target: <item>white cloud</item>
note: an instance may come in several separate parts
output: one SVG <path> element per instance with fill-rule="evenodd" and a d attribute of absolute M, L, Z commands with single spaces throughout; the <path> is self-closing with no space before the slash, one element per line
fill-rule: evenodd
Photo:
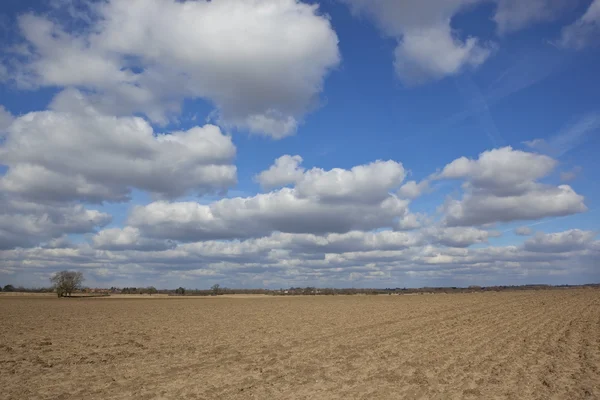
<path fill-rule="evenodd" d="M 275 253 L 279 255 L 285 255 L 289 257 L 306 256 L 314 259 L 314 254 L 324 258 L 326 254 L 337 254 L 349 252 L 359 252 L 379 250 L 400 250 L 423 244 L 422 238 L 415 234 L 410 234 L 403 232 L 383 231 L 377 232 L 350 231 L 345 233 L 331 233 L 322 235 L 295 233 L 287 233 L 277 232 L 261 238 L 230 242 L 216 241 L 210 241 L 184 244 L 179 246 L 194 254 L 218 259 L 220 254 L 233 255 L 237 257 L 250 254 L 257 255 L 261 254 L 267 258 L 272 255 L 271 250 L 285 250 Z"/>
<path fill-rule="evenodd" d="M 405 84 L 421 84 L 433 80 L 438 80 L 448 76 L 456 75 L 468 67 L 475 68 L 484 63 L 491 54 L 492 46 L 481 46 L 477 38 L 469 37 L 463 41 L 459 40 L 451 31 L 450 26 L 445 25 L 422 29 L 409 30 L 405 32 L 401 41 L 395 51 L 395 70 Z"/>
<path fill-rule="evenodd" d="M 71 248 L 75 247 L 75 244 L 70 241 L 68 237 L 69 236 L 63 235 L 62 236 L 55 238 L 52 239 L 43 244 L 42 248 L 53 249 L 58 249 Z"/>
<path fill-rule="evenodd" d="M 241 238 L 266 235 L 274 231 L 297 233 L 321 233 L 334 232 L 341 233 L 353 230 L 369 230 L 387 226 L 391 227 L 396 219 L 403 217 L 407 212 L 407 202 L 390 195 L 376 203 L 347 202 L 343 203 L 324 201 L 317 197 L 300 197 L 295 189 L 284 188 L 277 191 L 246 198 L 222 199 L 208 205 L 203 205 L 193 202 L 181 202 L 175 203 L 155 202 L 145 206 L 135 206 L 129 218 L 129 224 L 140 229 L 144 235 L 156 238 L 168 238 L 187 241 L 214 239 Z"/>
<path fill-rule="evenodd" d="M 167 240 L 162 240 L 150 239 L 142 237 L 138 229 L 130 227 L 121 228 L 113 228 L 103 230 L 93 237 L 93 244 L 95 248 L 105 250 L 154 250 L 154 251 L 170 249 L 175 247 L 175 243 Z"/>
<path fill-rule="evenodd" d="M 0 105 L 0 135 L 11 125 L 14 119 L 13 115 L 8 111 L 6 110 L 4 106 Z"/>
<path fill-rule="evenodd" d="M 353 202 L 378 203 L 389 197 L 389 192 L 400 185 L 405 178 L 406 173 L 401 163 L 390 160 L 386 161 L 377 161 L 363 165 L 355 166 L 348 170 L 339 168 L 334 168 L 330 170 L 324 170 L 320 168 L 314 168 L 307 170 L 300 166 L 303 159 L 299 156 L 284 155 L 276 160 L 274 164 L 267 170 L 263 171 L 256 176 L 256 180 L 265 188 L 272 188 L 295 183 L 295 194 L 300 198 L 317 198 L 324 202 Z"/>
<path fill-rule="evenodd" d="M 546 282 L 552 274 L 593 275 L 596 271 L 596 260 L 600 253 L 600 243 L 588 233 L 570 231 L 554 234 L 563 240 L 550 240 L 551 245 L 533 250 L 520 246 L 473 248 L 462 248 L 439 246 L 435 243 L 436 238 L 417 233 L 393 232 L 364 232 L 353 231 L 342 234 L 304 234 L 274 233 L 264 237 L 237 241 L 207 241 L 183 244 L 164 250 L 143 249 L 97 250 L 85 245 L 67 248 L 37 248 L 0 251 L 4 268 L 8 272 L 28 270 L 49 271 L 65 268 L 77 268 L 92 273 L 99 271 L 112 282 L 125 280 L 137 282 L 148 280 L 151 284 L 173 278 L 177 281 L 196 282 L 206 287 L 215 282 L 235 287 L 243 282 L 250 286 L 286 287 L 307 285 L 313 278 L 319 286 L 350 286 L 359 279 L 361 284 L 387 287 L 405 283 L 409 276 L 424 285 L 441 280 L 462 285 L 507 282 Z M 479 233 L 471 237 L 477 241 L 482 240 Z M 556 242 L 571 244 L 556 246 Z"/>
<path fill-rule="evenodd" d="M 413 180 L 407 182 L 399 188 L 398 194 L 401 198 L 414 199 L 422 195 L 424 191 L 429 190 L 429 178 L 418 183 Z"/>
<path fill-rule="evenodd" d="M 545 176 L 553 170 L 557 162 L 548 156 L 515 150 L 510 147 L 506 147 L 482 152 L 476 160 L 462 157 L 445 166 L 438 178 L 454 179 L 465 178 L 477 189 L 484 189 L 499 195 L 518 194 L 532 188 L 533 181 Z"/>
<path fill-rule="evenodd" d="M 349 5 L 355 13 L 366 15 L 374 20 L 385 35 L 395 38 L 398 42 L 395 52 L 395 68 L 398 75 L 405 84 L 411 85 L 439 79 L 457 74 L 467 67 L 475 68 L 480 65 L 490 56 L 493 45 L 482 45 L 476 37 L 459 38 L 458 32 L 452 31 L 450 24 L 452 17 L 471 5 L 476 4 L 478 0 L 428 0 L 417 3 L 391 0 L 341 0 Z"/>
<path fill-rule="evenodd" d="M 463 226 L 520 220 L 532 220 L 552 216 L 562 216 L 587 211 L 583 196 L 579 195 L 568 185 L 553 186 L 541 184 L 535 181 L 551 173 L 557 162 L 548 156 L 520 151 L 507 147 L 481 153 L 476 161 L 462 156 L 445 166 L 441 173 L 435 179 L 453 179 L 462 178 L 467 181 L 463 186 L 465 193 L 461 200 L 448 199 L 442 207 L 445 223 L 451 226 Z"/>
<path fill-rule="evenodd" d="M 454 29 L 453 18 L 462 13 L 471 11 L 479 6 L 491 2 L 487 0 L 423 0 L 418 2 L 402 0 L 338 0 L 349 5 L 354 14 L 366 16 L 375 22 L 383 34 L 398 41 L 394 52 L 396 73 L 405 85 L 413 85 L 457 75 L 468 69 L 476 69 L 490 58 L 497 48 L 497 44 L 492 42 L 483 42 L 478 38 L 458 29 Z M 512 33 L 538 23 L 552 21 L 561 17 L 565 11 L 573 8 L 577 2 L 568 0 L 491 0 L 497 5 L 492 18 L 496 24 L 498 34 Z M 591 38 L 598 34 L 598 13 L 594 11 L 599 0 L 595 2 L 583 18 L 572 26 L 565 28 L 561 42 L 566 46 L 581 46 L 591 43 Z M 536 68 L 536 77 L 540 69 Z"/>
<path fill-rule="evenodd" d="M 328 72 L 340 62 L 336 36 L 327 17 L 318 14 L 318 5 L 310 5 L 291 0 L 255 0 L 249 1 L 227 0 L 180 2 L 173 0 L 112 0 L 92 5 L 90 13 L 91 24 L 82 31 L 70 31 L 45 17 L 28 14 L 19 19 L 20 28 L 31 50 L 28 62 L 17 70 L 15 79 L 24 85 L 75 86 L 94 90 L 90 98 L 96 107 L 108 113 L 128 114 L 142 111 L 156 122 L 165 122 L 170 115 L 178 112 L 183 98 L 204 98 L 216 105 L 220 121 L 227 126 L 235 126 L 277 138 L 292 134 L 305 113 L 311 108 L 322 88 L 323 81 Z"/>
<path fill-rule="evenodd" d="M 4 192 L 39 201 L 59 201 L 82 200 L 95 202 L 126 200 L 132 187 L 166 197 L 174 197 L 190 193 L 221 192 L 236 183 L 236 167 L 231 163 L 235 155 L 235 147 L 228 136 L 223 135 L 217 126 L 193 127 L 187 131 L 164 134 L 155 133 L 146 121 L 137 117 L 108 117 L 89 110 L 81 114 L 50 111 L 29 113 L 16 119 L 9 129 L 7 138 L 0 146 L 0 162 L 8 166 L 8 171 L 0 180 L 0 187 Z"/>
<path fill-rule="evenodd" d="M 429 237 L 431 242 L 444 245 L 445 246 L 462 248 L 475 244 L 488 242 L 489 238 L 493 237 L 497 237 L 501 235 L 500 233 L 493 231 L 487 231 L 472 227 L 454 227 L 450 228 L 429 228 L 424 230 Z"/>
<path fill-rule="evenodd" d="M 576 2 L 569 0 L 529 0 L 525 1 L 517 0 L 497 0 L 497 9 L 493 18 L 497 25 L 498 30 L 500 34 L 513 32 L 524 28 L 534 23 L 556 20 L 564 10 Z"/>
<path fill-rule="evenodd" d="M 299 167 L 303 160 L 301 156 L 297 155 L 293 156 L 288 155 L 284 155 L 275 160 L 274 164 L 267 170 L 260 172 L 255 178 L 260 184 L 264 188 L 268 189 L 294 184 L 303 178 L 304 174 L 304 168 Z"/>
<path fill-rule="evenodd" d="M 305 172 L 304 176 L 296 185 L 296 191 L 299 197 L 303 198 L 310 197 L 316 197 L 326 202 L 379 203 L 390 197 L 389 192 L 400 185 L 405 178 L 406 174 L 402 164 L 391 160 L 379 161 L 353 167 L 349 170 L 337 168 L 326 171 L 319 168 L 314 168 Z"/>
<path fill-rule="evenodd" d="M 65 234 L 81 234 L 91 232 L 96 228 L 108 224 L 111 220 L 111 216 L 96 210 L 89 210 L 80 205 L 56 205 L 48 206 L 27 202 L 10 200 L 1 196 L 0 201 L 0 248 L 5 249 L 36 246 L 41 242 L 59 238 Z"/>
<path fill-rule="evenodd" d="M 597 235 L 597 233 L 592 231 L 584 231 L 577 229 L 573 229 L 567 231 L 556 233 L 547 234 L 539 232 L 524 243 L 524 248 L 526 251 L 548 253 L 560 253 L 581 250 L 589 246 Z"/>
<path fill-rule="evenodd" d="M 563 28 L 559 39 L 557 43 L 560 47 L 580 50 L 586 47 L 597 45 L 598 41 L 600 38 L 600 0 L 594 0 L 582 17 L 581 17 L 573 23 Z"/>
<path fill-rule="evenodd" d="M 532 234 L 533 232 L 531 228 L 527 226 L 519 226 L 521 227 L 517 227 L 514 231 L 515 234 L 521 236 L 528 236 Z"/>
<path fill-rule="evenodd" d="M 587 211 L 583 196 L 579 195 L 568 185 L 561 185 L 556 187 L 538 185 L 523 193 L 514 195 L 498 196 L 488 192 L 472 192 L 465 194 L 461 200 L 448 200 L 443 207 L 445 214 L 445 222 L 450 226 L 459 226 L 478 225 L 496 222 L 506 222 L 522 220 L 535 220 L 553 216 L 563 216 Z"/>
<path fill-rule="evenodd" d="M 425 214 L 420 214 L 406 213 L 404 217 L 400 219 L 394 228 L 399 231 L 408 230 L 412 230 L 417 229 L 423 226 L 427 222 Z"/>

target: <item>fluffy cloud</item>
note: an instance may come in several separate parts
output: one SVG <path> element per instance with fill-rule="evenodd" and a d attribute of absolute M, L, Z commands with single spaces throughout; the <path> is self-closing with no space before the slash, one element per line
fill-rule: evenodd
<path fill-rule="evenodd" d="M 395 226 L 395 230 L 403 231 L 406 230 L 413 230 L 421 227 L 427 222 L 427 218 L 425 214 L 419 214 L 407 213 L 398 222 Z"/>
<path fill-rule="evenodd" d="M 469 226 L 516 219 L 540 218 L 582 206 L 581 198 L 567 186 L 552 187 L 535 182 L 552 171 L 555 162 L 551 157 L 504 148 L 483 153 L 476 159 L 459 158 L 425 180 L 461 179 L 466 192 L 462 199 L 447 203 L 441 221 L 422 213 L 410 214 L 407 201 L 393 194 L 401 186 L 406 173 L 401 163 L 390 161 L 378 161 L 345 169 L 302 168 L 300 156 L 283 156 L 256 179 L 274 186 L 289 184 L 293 186 L 244 198 L 226 198 L 209 203 L 157 201 L 131 209 L 126 227 L 105 229 L 88 238 L 90 243 L 74 244 L 69 242 L 65 234 L 93 232 L 110 221 L 110 216 L 69 203 L 40 204 L 10 201 L 10 211 L 0 216 L 0 240 L 4 271 L 50 271 L 67 268 L 88 269 L 90 277 L 107 282 L 125 282 L 133 276 L 137 285 L 184 280 L 226 284 L 232 286 L 292 286 L 309 284 L 349 286 L 359 279 L 364 285 L 393 286 L 407 278 L 420 285 L 455 282 L 459 284 L 481 284 L 489 279 L 496 283 L 507 279 L 511 282 L 567 273 L 565 265 L 574 265 L 572 273 L 591 274 L 600 248 L 594 233 L 574 230 L 555 234 L 538 234 L 521 245 L 497 247 L 490 244 L 490 239 L 501 235 L 496 231 Z M 514 171 L 521 166 L 524 172 L 520 175 Z"/>
<path fill-rule="evenodd" d="M 12 123 L 14 119 L 13 115 L 11 113 L 6 110 L 4 106 L 0 105 L 0 134 L 6 130 Z"/>
<path fill-rule="evenodd" d="M 154 250 L 156 251 L 170 249 L 176 247 L 174 242 L 167 240 L 160 240 L 150 239 L 142 237 L 138 229 L 130 227 L 123 228 L 113 228 L 103 230 L 93 237 L 93 244 L 95 248 L 105 250 Z"/>
<path fill-rule="evenodd" d="M 314 168 L 306 172 L 302 178 L 296 185 L 296 192 L 300 198 L 317 197 L 324 202 L 347 202 L 370 203 L 380 203 L 390 196 L 388 191 L 399 186 L 405 178 L 405 171 L 401 163 L 390 161 L 377 161 L 369 164 L 356 166 L 348 170 L 337 168 L 328 171 L 318 168 Z"/>
<path fill-rule="evenodd" d="M 467 69 L 474 69 L 485 63 L 498 46 L 494 43 L 484 42 L 476 37 L 452 28 L 452 19 L 463 12 L 467 12 L 490 1 L 482 0 L 426 0 L 415 2 L 400 0 L 338 0 L 349 5 L 354 14 L 367 16 L 375 22 L 383 34 L 396 40 L 397 46 L 394 52 L 395 59 L 394 64 L 397 74 L 405 85 L 414 85 L 456 75 Z M 492 19 L 496 23 L 498 34 L 511 33 L 537 23 L 555 20 L 566 10 L 573 7 L 574 2 L 567 0 L 491 0 L 497 4 Z M 590 6 L 590 11 L 572 28 L 566 28 L 561 41 L 569 44 L 585 42 L 589 44 L 592 34 L 597 34 L 596 14 Z"/>
<path fill-rule="evenodd" d="M 417 84 L 457 74 L 467 67 L 478 67 L 491 55 L 491 46 L 481 44 L 477 38 L 471 37 L 460 39 L 458 33 L 451 30 L 450 23 L 452 17 L 469 6 L 478 2 L 478 0 L 429 0 L 416 3 L 391 0 L 344 0 L 356 14 L 364 14 L 372 18 L 386 35 L 395 38 L 398 42 L 395 52 L 395 68 L 398 75 L 405 84 Z"/>
<path fill-rule="evenodd" d="M 267 170 L 260 172 L 255 178 L 260 184 L 264 188 L 268 189 L 293 184 L 302 179 L 304 175 L 304 168 L 299 167 L 303 160 L 301 156 L 297 155 L 293 156 L 288 155 L 284 155 L 275 160 L 274 164 Z"/>
<path fill-rule="evenodd" d="M 411 218 L 407 208 L 408 202 L 390 194 L 391 189 L 398 187 L 406 175 L 402 164 L 392 161 L 378 161 L 368 164 L 356 166 L 348 170 L 336 168 L 331 170 L 316 168 L 305 170 L 299 167 L 301 160 L 299 156 L 283 156 L 270 168 L 257 176 L 257 180 L 267 186 L 295 183 L 294 188 L 285 188 L 251 197 L 222 199 L 206 205 L 190 202 L 155 202 L 148 205 L 135 207 L 129 218 L 129 224 L 141 231 L 144 236 L 155 238 L 188 241 L 216 239 L 246 238 L 268 235 L 273 232 L 324 234 L 329 232 L 343 233 L 355 230 L 370 230 L 385 227 L 391 228 L 403 226 L 408 229 L 416 227 L 417 221 Z"/>
<path fill-rule="evenodd" d="M 303 159 L 299 156 L 284 155 L 276 160 L 274 164 L 267 170 L 257 175 L 256 179 L 264 187 L 275 187 L 290 184 L 295 184 L 295 194 L 300 198 L 317 198 L 325 202 L 352 202 L 377 203 L 389 197 L 389 191 L 399 186 L 407 175 L 402 164 L 391 160 L 385 161 L 376 161 L 372 163 L 353 167 L 349 170 L 335 168 L 327 171 L 320 168 L 314 168 L 307 170 L 299 166 Z"/>
<path fill-rule="evenodd" d="M 595 259 L 600 253 L 600 243 L 585 231 L 574 235 L 571 231 L 546 236 L 575 237 L 561 242 L 576 242 L 568 249 L 554 246 L 532 249 L 530 245 L 480 248 L 461 248 L 436 245 L 434 237 L 416 233 L 394 232 L 364 232 L 352 231 L 341 234 L 308 234 L 274 233 L 264 237 L 230 241 L 209 241 L 181 244 L 165 250 L 138 249 L 100 250 L 84 245 L 67 248 L 41 248 L 0 251 L 6 271 L 12 272 L 20 269 L 45 270 L 77 267 L 91 272 L 100 271 L 103 277 L 112 282 L 136 276 L 136 281 L 154 284 L 170 278 L 200 282 L 204 287 L 216 282 L 233 286 L 245 284 L 251 286 L 288 287 L 317 283 L 321 285 L 351 286 L 358 278 L 364 285 L 385 286 L 396 286 L 408 280 L 426 285 L 448 279 L 460 285 L 506 282 L 522 282 L 528 279 L 548 279 L 549 274 L 576 273 L 593 274 L 596 267 Z M 454 229 L 455 234 L 465 234 Z"/>
<path fill-rule="evenodd" d="M 415 181 L 409 181 L 400 187 L 398 194 L 401 198 L 414 199 L 422 195 L 424 191 L 426 191 L 429 187 L 429 182 L 428 178 L 418 183 Z"/>
<path fill-rule="evenodd" d="M 395 70 L 405 84 L 420 84 L 432 80 L 438 80 L 447 76 L 455 75 L 467 68 L 476 68 L 485 62 L 492 52 L 492 45 L 482 46 L 476 38 L 470 37 L 463 41 L 457 38 L 448 25 L 444 25 L 421 29 L 407 30 L 395 51 Z"/>
<path fill-rule="evenodd" d="M 515 150 L 510 147 L 499 148 L 481 153 L 476 161 L 462 156 L 444 167 L 438 178 L 455 179 L 464 178 L 476 188 L 486 190 L 498 195 L 520 194 L 531 188 L 533 181 L 545 176 L 553 170 L 557 162 L 548 156 Z"/>
<path fill-rule="evenodd" d="M 561 216 L 587 211 L 583 196 L 579 195 L 568 185 L 561 185 L 557 187 L 541 184 L 535 181 L 550 173 L 556 164 L 555 160 L 547 156 L 519 151 L 508 147 L 484 152 L 475 160 L 462 157 L 448 164 L 435 179 L 465 179 L 465 194 L 461 200 L 448 199 L 442 208 L 445 215 L 444 220 L 448 226 L 460 226 L 477 225 L 495 222 L 508 222 L 518 220 L 530 220 L 553 216 Z"/>
<path fill-rule="evenodd" d="M 171 114 L 178 112 L 183 98 L 203 98 L 215 104 L 221 123 L 278 138 L 294 133 L 297 126 L 320 92 L 326 73 L 339 64 L 338 39 L 327 18 L 318 14 L 318 5 L 310 5 L 291 0 L 257 0 L 249 1 L 225 0 L 182 2 L 171 0 L 112 0 L 90 5 L 87 27 L 82 31 L 71 31 L 46 17 L 29 14 L 21 16 L 19 24 L 30 50 L 27 62 L 12 73 L 21 85 L 75 86 L 92 90 L 90 98 L 97 108 L 112 114 L 143 112 L 156 122 L 165 122 Z"/>
<path fill-rule="evenodd" d="M 600 0 L 594 0 L 582 17 L 581 17 L 573 23 L 563 28 L 562 32 L 557 44 L 562 47 L 578 50 L 597 44 L 600 37 Z"/>
<path fill-rule="evenodd" d="M 44 243 L 42 247 L 46 249 L 59 249 L 72 248 L 76 247 L 74 243 L 72 243 L 66 235 L 62 235 L 62 236 L 55 238 L 52 239 Z"/>
<path fill-rule="evenodd" d="M 579 195 L 568 185 L 561 185 L 557 187 L 539 185 L 519 195 L 498 196 L 487 192 L 469 192 L 460 200 L 448 200 L 443 207 L 445 214 L 445 222 L 450 226 L 459 226 L 478 225 L 496 222 L 507 222 L 519 220 L 534 220 L 552 216 L 563 216 L 587 211 L 583 196 Z"/>
<path fill-rule="evenodd" d="M 220 259 L 219 254 L 240 256 L 244 254 L 253 256 L 262 255 L 266 262 L 276 262 L 278 257 L 300 257 L 314 260 L 325 258 L 327 254 L 341 254 L 351 252 L 362 252 L 394 250 L 401 250 L 422 245 L 423 241 L 419 235 L 389 231 L 373 232 L 351 231 L 344 233 L 333 233 L 321 235 L 277 232 L 261 238 L 230 242 L 212 241 L 184 244 L 179 247 L 198 256 Z"/>
<path fill-rule="evenodd" d="M 490 237 L 500 237 L 500 233 L 493 231 L 488 231 L 470 227 L 454 227 L 450 228 L 430 228 L 424 230 L 428 237 L 430 242 L 450 247 L 467 247 L 474 244 L 481 243 L 487 243 Z"/>
<path fill-rule="evenodd" d="M 229 137 L 222 134 L 218 127 L 210 125 L 193 128 L 187 131 L 164 134 L 156 134 L 146 121 L 137 117 L 108 117 L 89 110 L 84 114 L 50 111 L 29 113 L 16 119 L 8 130 L 7 138 L 0 146 L 0 163 L 7 165 L 9 170 L 0 180 L 0 189 L 6 193 L 42 202 L 80 200 L 95 202 L 126 200 L 132 188 L 144 190 L 160 196 L 174 197 L 189 193 L 221 192 L 236 183 L 236 167 L 231 163 L 235 155 L 235 148 Z"/>
<path fill-rule="evenodd" d="M 549 253 L 561 253 L 584 249 L 590 246 L 597 234 L 596 232 L 590 231 L 584 231 L 577 229 L 573 229 L 567 231 L 556 233 L 547 234 L 540 232 L 535 235 L 526 241 L 523 246 L 526 251 Z"/>
<path fill-rule="evenodd" d="M 277 191 L 246 198 L 223 199 L 207 205 L 203 205 L 193 202 L 155 202 L 148 205 L 135 207 L 130 215 L 129 224 L 141 230 L 145 236 L 157 238 L 168 238 L 186 241 L 253 237 L 266 235 L 274 231 L 298 233 L 319 233 L 336 232 L 341 233 L 353 230 L 369 230 L 392 225 L 407 213 L 407 202 L 391 195 L 376 203 L 347 202 L 343 203 L 325 201 L 318 197 L 301 197 L 295 189 L 285 188 Z"/>
<path fill-rule="evenodd" d="M 37 246 L 40 242 L 49 241 L 60 238 L 65 234 L 81 234 L 92 232 L 97 228 L 108 224 L 111 220 L 111 216 L 96 210 L 89 210 L 80 205 L 47 206 L 34 203 L 10 200 L 3 196 L 0 199 L 0 249 L 10 249 L 16 247 L 28 247 Z"/>

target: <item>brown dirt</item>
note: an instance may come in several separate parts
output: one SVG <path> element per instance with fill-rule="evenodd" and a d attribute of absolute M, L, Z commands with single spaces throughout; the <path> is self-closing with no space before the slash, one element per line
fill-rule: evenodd
<path fill-rule="evenodd" d="M 421 398 L 426 399 L 500 398 L 515 399 L 600 399 L 600 292 L 596 290 L 553 291 L 415 296 L 364 296 L 251 298 L 65 299 L 25 297 L 0 297 L 0 396 L 4 399 L 353 399 Z"/>

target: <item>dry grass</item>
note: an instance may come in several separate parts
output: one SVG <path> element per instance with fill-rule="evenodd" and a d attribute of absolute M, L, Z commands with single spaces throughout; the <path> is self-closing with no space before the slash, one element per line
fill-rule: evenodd
<path fill-rule="evenodd" d="M 457 398 L 563 399 L 600 398 L 600 292 L 596 290 L 553 291 L 415 296 L 390 296 L 242 298 L 64 299 L 25 297 L 0 297 L 0 396 L 4 399 L 248 399 Z"/>

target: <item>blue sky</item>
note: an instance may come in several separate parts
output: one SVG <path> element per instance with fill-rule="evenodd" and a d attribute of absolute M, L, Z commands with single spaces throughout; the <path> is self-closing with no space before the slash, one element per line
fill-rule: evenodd
<path fill-rule="evenodd" d="M 208 287 L 215 283 L 231 287 L 348 286 L 362 287 L 599 282 L 599 189 L 597 180 L 600 121 L 600 94 L 596 68 L 600 62 L 600 2 L 533 0 L 529 2 L 460 0 L 423 2 L 346 0 L 303 3 L 294 0 L 218 1 L 9 1 L 0 6 L 0 106 L 0 204 L 0 282 L 42 286 L 54 271 L 66 268 L 83 270 L 90 286 L 136 285 Z"/>

